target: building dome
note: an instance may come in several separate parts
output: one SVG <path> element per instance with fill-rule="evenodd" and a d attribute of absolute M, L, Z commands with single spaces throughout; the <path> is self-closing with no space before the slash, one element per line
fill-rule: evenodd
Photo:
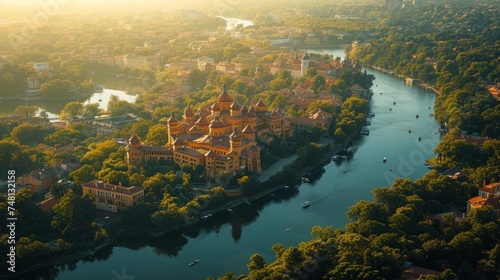
<path fill-rule="evenodd" d="M 220 95 L 218 96 L 217 101 L 218 102 L 225 102 L 230 103 L 228 102 L 233 102 L 233 100 L 229 95 L 226 90 L 225 85 L 222 87 L 222 91 Z"/>
<path fill-rule="evenodd" d="M 231 105 L 231 110 L 240 110 L 240 107 L 238 103 L 236 102 L 238 101 L 234 101 Z"/>
<path fill-rule="evenodd" d="M 174 113 L 172 111 L 170 118 L 169 117 L 168 122 L 169 124 L 173 123 L 177 123 L 178 121 L 176 118 Z"/>
<path fill-rule="evenodd" d="M 219 128 L 224 127 L 224 123 L 220 120 L 219 116 L 215 116 L 211 123 L 209 127 L 212 128 Z"/>
<path fill-rule="evenodd" d="M 214 103 L 211 107 L 212 111 L 220 111 L 220 105 L 219 107 L 218 103 Z"/>
<path fill-rule="evenodd" d="M 189 106 L 185 108 L 184 112 L 184 116 L 187 117 L 194 117 L 194 114 L 191 108 L 189 107 L 191 106 Z"/>

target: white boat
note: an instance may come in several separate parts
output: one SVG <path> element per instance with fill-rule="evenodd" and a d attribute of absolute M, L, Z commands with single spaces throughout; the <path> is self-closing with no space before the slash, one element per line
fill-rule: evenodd
<path fill-rule="evenodd" d="M 289 187 L 290 186 L 286 185 L 282 188 L 287 189 L 289 189 Z"/>
<path fill-rule="evenodd" d="M 200 259 L 195 259 L 197 260 L 193 260 L 190 264 L 189 262 L 188 267 L 190 267 L 200 262 Z"/>
<path fill-rule="evenodd" d="M 303 208 L 306 208 L 310 206 L 310 202 L 309 201 L 305 201 L 302 205 Z"/>
<path fill-rule="evenodd" d="M 208 220 L 212 215 L 213 214 L 209 214 L 202 217 L 203 220 Z"/>
<path fill-rule="evenodd" d="M 387 159 L 385 156 L 383 159 L 383 163 L 386 163 Z"/>
<path fill-rule="evenodd" d="M 342 158 L 338 155 L 334 155 L 332 158 L 333 161 L 340 161 L 341 159 Z"/>
<path fill-rule="evenodd" d="M 301 178 L 302 182 L 309 182 L 310 181 L 309 178 L 305 177 L 303 177 Z"/>

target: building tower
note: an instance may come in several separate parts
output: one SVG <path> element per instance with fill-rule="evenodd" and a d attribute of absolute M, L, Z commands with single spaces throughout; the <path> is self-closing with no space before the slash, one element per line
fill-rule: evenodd
<path fill-rule="evenodd" d="M 226 111 L 225 110 L 229 111 L 232 103 L 233 103 L 233 99 L 230 97 L 226 90 L 225 85 L 223 85 L 221 93 L 218 97 L 217 99 L 217 103 L 222 111 Z"/>
<path fill-rule="evenodd" d="M 303 76 L 304 75 L 306 71 L 309 66 L 310 62 L 310 58 L 307 53 L 307 52 L 307 50 L 301 60 L 301 76 Z"/>
<path fill-rule="evenodd" d="M 231 108 L 231 117 L 236 117 L 240 116 L 240 109 L 239 105 L 236 100 L 231 104 L 230 110 Z"/>
<path fill-rule="evenodd" d="M 184 114 L 183 116 L 187 123 L 192 124 L 194 123 L 195 117 L 195 116 L 192 110 L 189 105 L 184 109 Z"/>
<path fill-rule="evenodd" d="M 141 146 L 141 142 L 139 138 L 134 134 L 128 141 L 128 144 L 125 149 L 126 151 L 126 161 L 129 166 L 132 165 L 139 166 L 142 162 L 142 151 L 140 150 Z"/>
<path fill-rule="evenodd" d="M 241 147 L 242 139 L 238 131 L 238 127 L 234 127 L 233 133 L 231 133 L 229 137 L 230 139 L 230 151 L 236 153 L 237 156 L 239 156 L 241 151 Z"/>
<path fill-rule="evenodd" d="M 247 139 L 253 141 L 254 141 L 255 137 L 255 131 L 249 126 L 251 125 L 247 125 L 242 131 L 242 136 Z"/>
<path fill-rule="evenodd" d="M 225 127 L 223 123 L 220 119 L 218 115 L 216 115 L 209 126 L 209 132 L 210 136 L 215 137 L 219 137 L 224 135 Z"/>
<path fill-rule="evenodd" d="M 172 145 L 176 137 L 181 133 L 180 128 L 179 122 L 176 118 L 173 112 L 172 112 L 170 117 L 167 122 L 168 124 L 168 144 L 171 145 Z"/>

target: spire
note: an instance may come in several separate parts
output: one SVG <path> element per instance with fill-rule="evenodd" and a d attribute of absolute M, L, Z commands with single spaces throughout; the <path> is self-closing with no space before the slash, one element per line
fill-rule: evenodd
<path fill-rule="evenodd" d="M 190 109 L 190 105 L 189 105 L 185 108 L 184 113 L 184 117 L 189 118 L 189 117 L 193 117 L 194 115 L 194 114 L 191 108 Z"/>
<path fill-rule="evenodd" d="M 217 102 L 223 102 L 232 103 L 233 101 L 233 100 L 229 95 L 227 92 L 225 85 L 223 85 L 221 93 L 218 97 L 217 100 Z"/>
<path fill-rule="evenodd" d="M 174 113 L 172 111 L 170 118 L 168 119 L 168 123 L 177 123 L 178 121 L 176 118 Z"/>
<path fill-rule="evenodd" d="M 239 137 L 238 129 L 235 125 L 233 132 L 230 136 L 231 138 L 235 137 Z"/>

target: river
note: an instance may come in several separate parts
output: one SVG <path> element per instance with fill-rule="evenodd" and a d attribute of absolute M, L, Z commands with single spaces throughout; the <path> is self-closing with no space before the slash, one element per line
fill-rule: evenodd
<path fill-rule="evenodd" d="M 251 255 L 260 252 L 268 263 L 274 260 L 273 244 L 281 243 L 285 246 L 297 246 L 300 242 L 311 238 L 310 231 L 314 225 L 342 227 L 347 223 L 346 213 L 349 207 L 361 200 L 373 200 L 372 189 L 378 186 L 388 186 L 397 177 L 408 177 L 414 180 L 423 176 L 429 169 L 423 164 L 426 159 L 434 156 L 431 151 L 439 142 L 438 125 L 429 115 L 432 111 L 435 95 L 407 85 L 399 79 L 366 69 L 369 74 L 375 75 L 374 95 L 370 105 L 375 116 L 371 121 L 369 136 L 361 136 L 354 142 L 351 155 L 341 162 L 331 162 L 316 171 L 310 183 L 301 183 L 300 188 L 280 191 L 252 203 L 235 208 L 233 213 L 219 213 L 207 221 L 182 233 L 173 233 L 161 238 L 145 238 L 141 236 L 133 236 L 119 240 L 115 246 L 104 250 L 93 257 L 46 271 L 44 275 L 50 279 L 129 279 L 133 276 L 137 279 L 204 279 L 208 276 L 219 277 L 230 270 L 237 275 L 247 273 L 246 265 Z M 337 56 L 342 56 L 342 50 L 324 51 Z M 311 201 L 311 206 L 305 209 L 300 206 L 305 201 Z M 186 265 L 195 259 L 200 259 L 199 263 L 191 267 Z M 385 156 L 388 162 L 381 162 Z"/>
<path fill-rule="evenodd" d="M 89 98 L 84 100 L 80 99 L 74 99 L 84 104 L 93 103 L 98 103 L 101 109 L 105 110 L 112 95 L 116 96 L 121 100 L 133 103 L 139 94 L 153 86 L 152 84 L 134 79 L 121 77 L 116 77 L 116 75 L 100 74 L 96 74 L 92 76 L 94 84 L 98 84 L 102 87 L 102 91 L 94 92 Z M 61 111 L 64 107 L 70 101 L 66 100 L 62 101 L 55 101 L 37 100 L 25 101 L 18 99 L 7 99 L 5 100 L 0 100 L 0 115 L 6 115 L 13 114 L 16 107 L 24 105 L 35 106 L 39 107 L 38 114 L 42 111 L 46 111 L 49 118 L 58 118 Z"/>

